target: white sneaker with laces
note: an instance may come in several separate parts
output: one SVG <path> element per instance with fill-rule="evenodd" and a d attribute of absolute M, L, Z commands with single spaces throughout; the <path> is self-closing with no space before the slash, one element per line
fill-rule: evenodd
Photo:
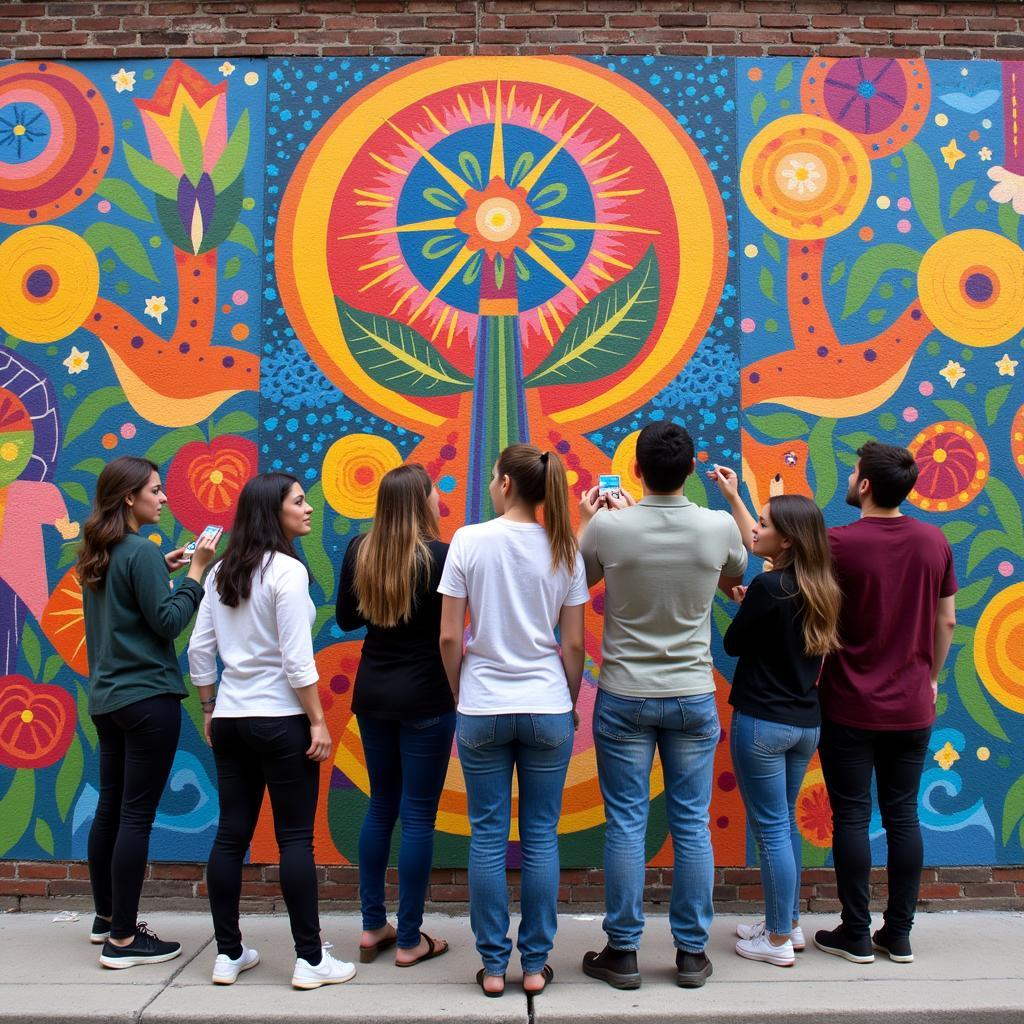
<path fill-rule="evenodd" d="M 741 939 L 751 939 L 765 933 L 766 923 L 764 919 L 750 924 L 739 923 L 736 927 L 735 932 Z M 801 927 L 797 925 L 792 928 L 790 939 L 795 952 L 803 952 L 806 947 L 804 934 Z"/>
<path fill-rule="evenodd" d="M 229 985 L 234 983 L 241 972 L 248 970 L 259 964 L 260 958 L 257 950 L 243 945 L 242 953 L 237 959 L 233 959 L 224 954 L 218 954 L 215 960 L 212 975 L 213 984 Z"/>
<path fill-rule="evenodd" d="M 332 943 L 323 943 L 321 962 L 314 966 L 302 958 L 297 958 L 291 981 L 293 987 L 305 990 L 318 988 L 326 984 L 338 984 L 347 982 L 355 976 L 356 969 L 354 964 L 336 959 L 330 955 Z"/>
<path fill-rule="evenodd" d="M 752 960 L 769 963 L 780 967 L 792 967 L 795 963 L 795 955 L 792 942 L 789 938 L 782 946 L 777 946 L 772 943 L 764 931 L 750 939 L 740 939 L 735 945 L 736 952 L 742 957 Z"/>

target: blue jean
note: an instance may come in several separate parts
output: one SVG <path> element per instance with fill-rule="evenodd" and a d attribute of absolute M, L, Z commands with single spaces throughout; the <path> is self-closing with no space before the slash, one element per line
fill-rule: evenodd
<path fill-rule="evenodd" d="M 458 715 L 457 735 L 459 755 L 466 783 L 471 834 L 469 862 L 470 922 L 486 974 L 504 975 L 511 955 L 506 860 L 510 827 L 512 771 L 516 769 L 519 791 L 518 819 L 522 861 L 521 888 L 521 920 L 517 940 L 523 973 L 539 973 L 547 961 L 557 928 L 557 898 L 560 878 L 557 829 L 574 734 L 572 715 L 568 712 L 555 714 Z"/>
<path fill-rule="evenodd" d="M 752 832 L 758 845 L 765 902 L 766 927 L 771 934 L 791 935 L 792 922 L 799 920 L 800 882 L 802 863 L 802 839 L 796 823 L 795 805 L 807 766 L 817 746 L 820 733 L 819 727 L 800 727 L 767 721 L 736 710 L 733 716 L 730 734 L 731 753 L 739 786 Z"/>
<path fill-rule="evenodd" d="M 357 716 L 370 782 L 370 800 L 359 838 L 359 870 L 362 925 L 365 930 L 381 929 L 386 923 L 385 882 L 394 826 L 400 817 L 402 825 L 398 862 L 399 892 L 397 943 L 400 948 L 414 948 L 420 941 L 420 929 L 432 862 L 435 823 L 439 800 L 445 782 L 455 724 L 455 711 L 437 717 L 406 721 Z"/>
<path fill-rule="evenodd" d="M 644 926 L 643 897 L 645 870 L 645 843 L 650 801 L 649 780 L 655 750 L 659 751 L 664 775 L 666 808 L 675 853 L 669 919 L 676 948 L 697 954 L 705 948 L 713 915 L 714 860 L 709 825 L 714 753 L 721 736 L 714 693 L 691 697 L 623 698 L 599 689 L 594 712 L 594 735 L 599 779 L 606 815 L 604 864 L 606 912 L 603 926 L 612 949 L 638 950 Z"/>

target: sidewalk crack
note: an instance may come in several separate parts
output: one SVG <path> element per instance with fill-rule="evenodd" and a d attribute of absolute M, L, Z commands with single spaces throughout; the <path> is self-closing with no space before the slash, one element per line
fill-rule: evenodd
<path fill-rule="evenodd" d="M 143 1006 L 138 1012 L 134 1019 L 141 1024 L 149 1008 L 173 983 L 181 974 L 214 940 L 212 933 L 207 940 L 189 957 L 182 962 L 165 983 Z"/>

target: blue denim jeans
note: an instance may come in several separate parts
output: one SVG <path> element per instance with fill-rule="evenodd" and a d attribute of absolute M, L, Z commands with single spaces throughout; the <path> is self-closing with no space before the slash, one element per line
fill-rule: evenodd
<path fill-rule="evenodd" d="M 506 860 L 511 818 L 512 771 L 515 767 L 518 783 L 518 819 L 522 861 L 521 894 L 521 920 L 517 941 L 524 973 L 541 972 L 552 948 L 557 926 L 557 899 L 559 884 L 558 826 L 565 780 L 572 750 L 574 729 L 571 712 L 555 714 L 458 715 L 457 736 L 459 755 L 465 777 L 471 833 L 469 861 L 470 922 L 486 974 L 504 975 L 511 955 Z"/>
<path fill-rule="evenodd" d="M 357 716 L 370 781 L 370 800 L 359 838 L 359 870 L 362 925 L 365 930 L 381 928 L 386 923 L 385 880 L 395 823 L 400 817 L 402 825 L 398 862 L 399 892 L 397 943 L 400 948 L 413 948 L 419 943 L 425 897 L 431 871 L 436 814 L 448 767 L 455 724 L 454 710 L 438 717 L 405 721 Z"/>
<path fill-rule="evenodd" d="M 714 693 L 682 698 L 624 698 L 599 690 L 594 711 L 594 736 L 600 785 L 605 806 L 606 823 L 604 860 L 606 912 L 603 926 L 612 949 L 638 950 L 644 925 L 643 900 L 646 855 L 645 844 L 650 801 L 649 780 L 655 750 L 659 751 L 664 775 L 666 808 L 675 855 L 669 917 L 675 947 L 695 954 L 705 948 L 713 915 L 714 860 L 709 825 L 714 753 L 721 736 Z"/>
<path fill-rule="evenodd" d="M 733 715 L 730 736 L 731 752 L 738 783 L 752 832 L 758 844 L 767 930 L 778 935 L 790 935 L 793 921 L 799 920 L 800 879 L 802 864 L 802 839 L 796 823 L 795 804 L 808 764 L 818 744 L 820 728 L 802 727 L 771 722 L 737 711 Z"/>

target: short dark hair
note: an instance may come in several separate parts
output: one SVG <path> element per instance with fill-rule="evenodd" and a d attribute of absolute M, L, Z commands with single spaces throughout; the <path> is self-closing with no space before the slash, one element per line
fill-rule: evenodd
<path fill-rule="evenodd" d="M 918 468 L 913 455 L 904 447 L 888 445 L 873 440 L 866 443 L 857 450 L 858 460 L 858 480 L 865 479 L 871 483 L 871 498 L 875 505 L 888 509 L 894 509 L 902 503 L 913 488 L 918 476 Z"/>
<path fill-rule="evenodd" d="M 647 425 L 639 434 L 636 447 L 636 459 L 645 484 L 651 491 L 664 493 L 677 490 L 682 486 L 693 465 L 694 453 L 693 440 L 686 429 L 670 421 L 661 421 Z"/>

